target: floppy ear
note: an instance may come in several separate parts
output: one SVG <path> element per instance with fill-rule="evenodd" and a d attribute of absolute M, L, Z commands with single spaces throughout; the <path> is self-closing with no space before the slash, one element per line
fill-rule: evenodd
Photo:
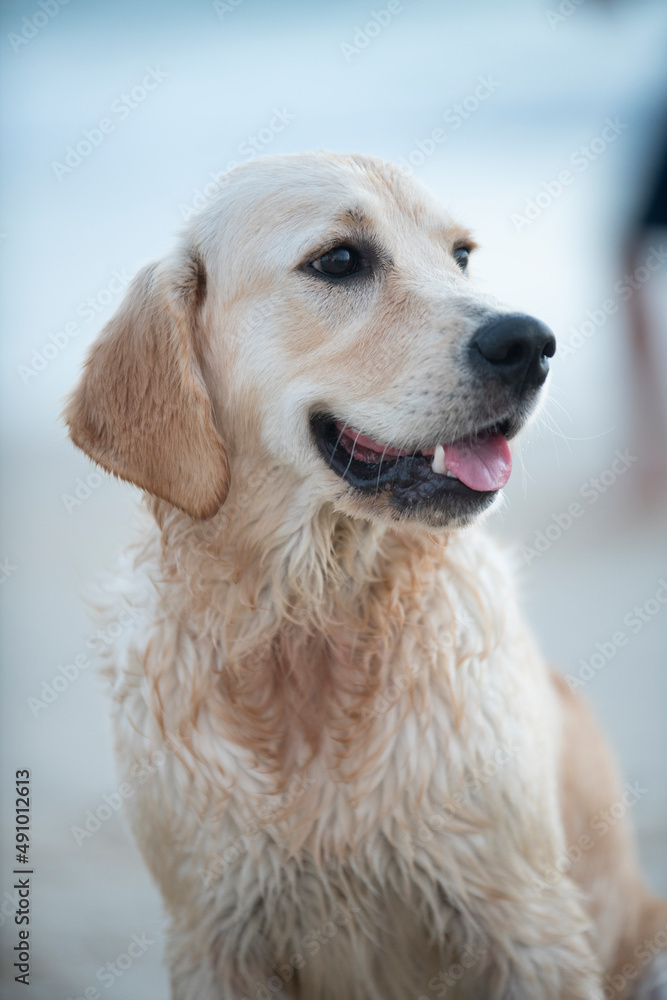
<path fill-rule="evenodd" d="M 81 380 L 63 412 L 73 442 L 103 468 L 167 501 L 198 520 L 213 516 L 226 498 L 229 472 L 225 449 L 213 421 L 212 407 L 195 352 L 196 323 L 206 289 L 206 276 L 201 259 L 193 252 L 181 252 L 176 259 L 144 268 L 134 280 L 118 313 L 106 326 L 88 357 Z"/>

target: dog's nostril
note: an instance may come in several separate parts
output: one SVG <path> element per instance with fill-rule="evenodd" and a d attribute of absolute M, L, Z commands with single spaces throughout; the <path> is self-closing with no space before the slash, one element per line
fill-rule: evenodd
<path fill-rule="evenodd" d="M 505 345 L 501 345 L 500 349 L 493 352 L 493 356 L 488 352 L 482 352 L 487 359 L 495 363 L 512 364 L 522 361 L 526 353 L 526 349 L 523 341 L 513 341 Z"/>
<path fill-rule="evenodd" d="M 554 356 L 556 351 L 556 340 L 553 334 L 550 334 L 543 347 L 542 352 L 542 357 L 550 358 Z"/>
<path fill-rule="evenodd" d="M 542 384 L 548 372 L 549 364 L 548 359 L 554 355 L 556 347 L 555 338 L 547 326 L 535 318 L 521 314 L 509 314 L 493 320 L 476 333 L 471 342 L 471 359 L 478 373 L 521 389 L 533 388 Z"/>

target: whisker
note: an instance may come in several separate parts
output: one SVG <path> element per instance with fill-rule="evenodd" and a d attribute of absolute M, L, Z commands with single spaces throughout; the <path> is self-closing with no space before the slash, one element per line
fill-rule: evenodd
<path fill-rule="evenodd" d="M 572 435 L 564 434 L 556 422 L 552 414 L 551 415 L 544 411 L 538 414 L 538 419 L 544 419 L 545 423 L 554 436 L 558 436 L 567 442 L 580 442 L 598 439 L 612 433 L 615 429 L 614 426 L 605 431 L 595 435 L 591 435 L 583 437 L 576 437 Z M 546 423 L 548 419 L 551 423 Z"/>
<path fill-rule="evenodd" d="M 412 464 L 415 458 L 421 451 L 421 445 L 418 445 L 413 452 L 409 457 L 410 461 L 410 473 L 412 469 Z"/>
<path fill-rule="evenodd" d="M 356 446 L 358 439 L 361 434 L 361 430 L 359 430 L 355 439 L 348 463 L 342 477 L 346 475 L 350 467 L 352 460 L 354 456 L 354 450 Z"/>
<path fill-rule="evenodd" d="M 348 425 L 348 422 L 346 422 L 341 430 L 331 456 L 329 464 L 329 467 L 331 467 L 335 453 L 343 435 Z"/>
<path fill-rule="evenodd" d="M 554 398 L 550 398 L 547 402 L 547 404 L 544 409 L 544 412 L 548 412 L 549 406 L 551 405 L 559 407 L 567 418 L 573 423 L 573 419 L 571 415 L 562 403 L 558 400 Z"/>
<path fill-rule="evenodd" d="M 385 456 L 387 449 L 390 446 L 387 444 L 384 449 L 380 460 L 377 480 L 376 485 L 376 496 L 379 491 L 379 487 L 381 471 L 382 462 Z"/>
<path fill-rule="evenodd" d="M 531 482 L 535 481 L 528 471 L 525 460 L 524 452 L 521 440 L 515 444 L 515 453 L 520 465 L 521 475 L 521 488 L 523 496 L 527 498 L 529 481 Z"/>
<path fill-rule="evenodd" d="M 560 431 L 558 435 L 568 442 L 580 442 L 596 440 L 609 435 L 609 434 L 613 433 L 616 428 L 613 426 L 605 431 L 597 434 L 581 437 L 576 437 L 569 435 L 564 435 Z"/>
<path fill-rule="evenodd" d="M 544 410 L 538 414 L 538 422 L 544 427 L 549 430 L 553 438 L 559 437 L 567 443 L 569 452 L 571 449 L 568 438 L 562 431 L 553 415 Z M 559 459 L 558 452 L 556 448 L 556 454 Z"/>

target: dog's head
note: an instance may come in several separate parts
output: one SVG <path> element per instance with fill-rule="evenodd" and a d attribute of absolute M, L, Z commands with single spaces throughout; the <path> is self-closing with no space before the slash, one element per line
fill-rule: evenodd
<path fill-rule="evenodd" d="M 236 466 L 288 470 L 313 505 L 329 503 L 355 517 L 418 522 L 434 528 L 464 524 L 491 504 L 509 477 L 511 461 L 508 439 L 517 433 L 535 406 L 556 346 L 552 333 L 536 319 L 506 311 L 473 288 L 465 272 L 473 243 L 467 231 L 452 221 L 421 185 L 387 163 L 370 158 L 321 153 L 263 158 L 232 171 L 217 198 L 201 213 L 172 257 L 139 273 L 122 307 L 95 345 L 65 414 L 73 441 L 102 466 L 199 519 L 211 517 L 224 502 Z"/>

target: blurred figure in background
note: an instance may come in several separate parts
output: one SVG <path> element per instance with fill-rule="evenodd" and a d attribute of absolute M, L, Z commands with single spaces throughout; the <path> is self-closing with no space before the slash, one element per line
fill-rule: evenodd
<path fill-rule="evenodd" d="M 651 309 L 648 284 L 654 272 L 660 272 L 665 265 L 665 249 L 659 240 L 667 231 L 667 115 L 664 115 L 660 132 L 659 155 L 653 170 L 649 172 L 649 192 L 640 203 L 640 217 L 630 228 L 625 245 L 624 260 L 625 268 L 624 281 L 633 290 L 627 300 L 628 311 L 633 403 L 632 410 L 635 422 L 634 434 L 643 454 L 641 489 L 644 502 L 651 506 L 658 501 L 667 490 L 667 407 L 665 399 L 665 380 L 661 368 L 658 321 Z"/>

